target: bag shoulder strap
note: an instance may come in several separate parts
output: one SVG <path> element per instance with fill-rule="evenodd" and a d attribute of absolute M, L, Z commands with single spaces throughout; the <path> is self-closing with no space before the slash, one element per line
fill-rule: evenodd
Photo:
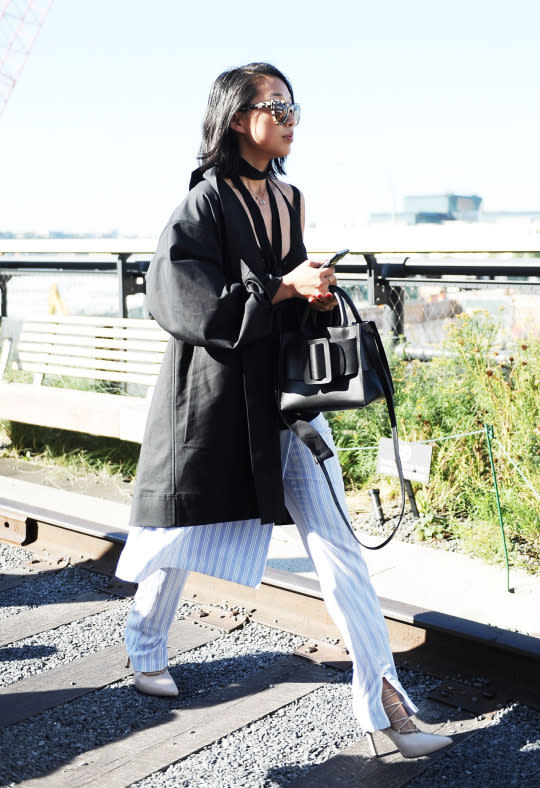
<path fill-rule="evenodd" d="M 296 419 L 282 413 L 281 417 L 289 429 L 310 449 L 315 461 L 321 468 L 324 475 L 334 502 L 343 521 L 348 529 L 363 548 L 371 550 L 378 550 L 383 548 L 393 539 L 401 524 L 404 514 L 406 497 L 403 473 L 400 459 L 397 429 L 395 425 L 395 415 L 392 398 L 390 399 L 391 405 L 389 412 L 392 423 L 392 436 L 395 462 L 397 467 L 400 484 L 401 502 L 401 508 L 398 521 L 389 535 L 383 541 L 376 545 L 367 545 L 360 540 L 354 532 L 350 523 L 340 504 L 332 484 L 324 462 L 331 457 L 333 453 L 321 436 L 309 423 L 298 418 Z"/>
<path fill-rule="evenodd" d="M 396 417 L 393 399 L 393 386 L 386 354 L 379 333 L 374 324 L 369 323 L 372 327 L 372 332 L 378 352 L 369 360 L 376 367 L 385 397 L 391 427 L 394 456 L 400 484 L 401 500 L 401 508 L 398 521 L 389 535 L 380 543 L 376 545 L 367 545 L 360 541 L 354 532 L 351 525 L 340 504 L 324 464 L 325 460 L 333 456 L 333 452 L 315 429 L 307 422 L 300 418 L 281 413 L 281 417 L 287 426 L 310 450 L 316 463 L 320 465 L 335 504 L 343 521 L 356 540 L 366 549 L 375 550 L 383 548 L 392 540 L 401 524 L 404 515 L 406 498 L 404 478 L 400 456 Z M 358 322 L 362 322 L 356 306 L 348 294 L 340 288 L 335 288 L 347 303 Z"/>

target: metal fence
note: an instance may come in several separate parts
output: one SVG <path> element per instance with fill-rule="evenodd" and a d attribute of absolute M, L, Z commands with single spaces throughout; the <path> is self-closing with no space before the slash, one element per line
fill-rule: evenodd
<path fill-rule="evenodd" d="M 409 356 L 428 358 L 435 353 L 445 335 L 447 327 L 462 313 L 471 313 L 479 310 L 487 312 L 499 327 L 497 344 L 502 348 L 509 346 L 518 339 L 532 335 L 540 336 L 540 266 L 537 257 L 523 258 L 509 255 L 504 261 L 489 259 L 480 254 L 474 255 L 444 255 L 412 256 L 401 262 L 368 254 L 364 255 L 365 272 L 360 270 L 361 263 L 339 267 L 339 282 L 353 297 L 364 319 L 374 320 L 385 339 L 389 341 L 404 341 Z"/>
<path fill-rule="evenodd" d="M 424 240 L 422 248 L 408 243 L 394 244 L 393 248 L 373 245 L 371 251 L 355 250 L 338 264 L 339 281 L 353 295 L 364 319 L 374 319 L 387 340 L 405 339 L 410 354 L 425 358 L 435 352 L 448 324 L 462 313 L 480 309 L 488 311 L 500 325 L 499 343 L 502 347 L 523 336 L 540 333 L 539 305 L 540 282 L 540 240 L 529 237 L 488 243 L 491 235 L 478 242 L 447 243 L 437 245 Z M 0 287 L 2 294 L 2 316 L 9 312 L 9 283 L 36 275 L 61 278 L 66 274 L 80 276 L 111 274 L 111 287 L 117 289 L 111 307 L 122 316 L 130 315 L 130 296 L 144 293 L 144 276 L 153 252 L 153 242 L 132 239 L 111 241 L 27 242 L 0 242 Z M 312 259 L 326 259 L 333 250 L 309 252 Z M 90 298 L 89 308 L 99 315 L 100 304 L 98 298 Z M 82 287 L 82 298 L 87 289 Z"/>

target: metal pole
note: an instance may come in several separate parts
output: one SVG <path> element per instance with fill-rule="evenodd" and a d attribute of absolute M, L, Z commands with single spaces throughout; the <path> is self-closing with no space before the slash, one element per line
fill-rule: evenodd
<path fill-rule="evenodd" d="M 118 285 L 119 313 L 121 317 L 125 318 L 128 316 L 127 301 L 126 297 L 127 293 L 126 261 L 129 255 L 119 254 L 117 262 Z"/>
<path fill-rule="evenodd" d="M 413 516 L 418 519 L 420 515 L 417 506 L 414 493 L 410 479 L 405 479 L 404 484 L 407 496 L 411 509 Z"/>
<path fill-rule="evenodd" d="M 397 342 L 404 334 L 404 289 L 401 287 L 394 286 L 387 288 L 387 296 L 385 300 L 383 317 L 384 325 L 384 331 L 390 336 L 393 343 Z"/>
<path fill-rule="evenodd" d="M 385 520 L 384 514 L 382 508 L 380 498 L 380 490 L 376 488 L 372 488 L 367 491 L 371 499 L 374 515 L 379 524 L 384 524 Z"/>
<path fill-rule="evenodd" d="M 6 275 L 0 275 L 0 292 L 1 302 L 0 313 L 0 317 L 7 317 L 7 283 L 11 277 Z"/>
<path fill-rule="evenodd" d="M 494 462 L 492 451 L 492 446 L 491 442 L 494 435 L 493 426 L 485 424 L 484 426 L 486 434 L 486 437 L 492 472 L 493 479 L 500 526 L 502 537 L 503 548 L 506 566 L 507 586 L 507 591 L 511 592 L 509 581 L 509 563 L 504 526 L 502 511 Z"/>

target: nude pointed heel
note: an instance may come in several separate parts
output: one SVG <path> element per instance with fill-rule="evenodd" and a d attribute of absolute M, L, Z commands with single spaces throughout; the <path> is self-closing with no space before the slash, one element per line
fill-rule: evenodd
<path fill-rule="evenodd" d="M 380 731 L 392 741 L 404 758 L 416 758 L 427 755 L 445 747 L 452 743 L 452 739 L 446 736 L 435 734 L 426 733 L 417 729 L 413 732 L 400 733 L 391 728 Z"/>
<path fill-rule="evenodd" d="M 415 758 L 427 755 L 445 747 L 452 743 L 452 738 L 435 734 L 425 733 L 417 729 L 416 732 L 399 733 L 390 728 L 379 731 L 391 740 L 404 758 Z M 373 734 L 367 731 L 366 736 L 369 750 L 371 756 L 377 758 L 378 754 Z"/>
<path fill-rule="evenodd" d="M 395 714 L 406 710 L 394 689 L 390 687 L 383 689 L 383 706 L 392 726 L 380 731 L 397 747 L 403 758 L 417 758 L 432 753 L 449 745 L 453 742 L 450 737 L 423 732 L 419 730 L 408 715 L 399 716 Z M 373 757 L 378 757 L 375 742 L 370 732 L 366 733 L 370 751 Z"/>
<path fill-rule="evenodd" d="M 176 697 L 178 694 L 178 689 L 167 668 L 163 670 L 149 673 L 134 671 L 134 683 L 137 690 L 143 694 L 164 697 Z"/>

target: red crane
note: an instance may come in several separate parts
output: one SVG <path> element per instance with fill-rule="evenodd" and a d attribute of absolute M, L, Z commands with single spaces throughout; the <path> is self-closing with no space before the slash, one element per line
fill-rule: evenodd
<path fill-rule="evenodd" d="M 46 18 L 52 4 L 53 0 L 0 0 L 0 116 L 1 116 L 22 69 L 30 53 L 39 32 Z"/>

